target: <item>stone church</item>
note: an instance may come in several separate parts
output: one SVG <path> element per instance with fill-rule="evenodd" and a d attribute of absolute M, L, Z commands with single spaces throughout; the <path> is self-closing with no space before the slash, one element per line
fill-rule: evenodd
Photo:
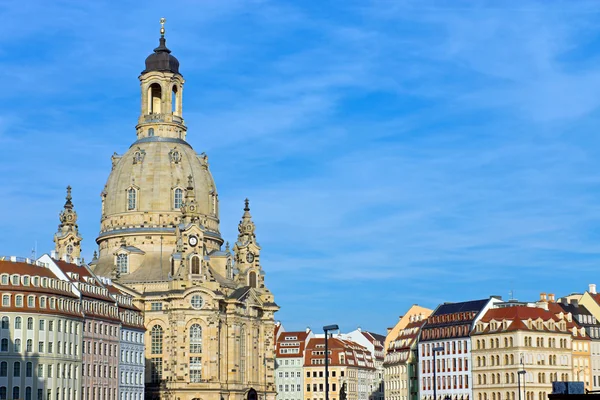
<path fill-rule="evenodd" d="M 245 201 L 237 240 L 231 249 L 219 232 L 219 198 L 206 153 L 197 154 L 186 140 L 187 130 L 183 117 L 183 91 L 185 81 L 179 70 L 179 62 L 167 47 L 163 25 L 158 47 L 145 59 L 145 67 L 140 76 L 141 111 L 137 122 L 135 139 L 125 154 L 112 156 L 112 169 L 102 192 L 101 228 L 97 241 L 100 250 L 89 265 L 97 275 L 111 278 L 114 284 L 135 297 L 137 306 L 144 311 L 146 330 L 146 399 L 209 400 L 275 400 L 274 373 L 274 313 L 279 309 L 270 291 L 266 288 L 260 262 L 260 247 L 257 242 L 248 200 Z M 57 255 L 79 257 L 81 240 L 74 222 L 75 216 L 70 199 L 61 216 L 61 226 L 55 238 Z"/>

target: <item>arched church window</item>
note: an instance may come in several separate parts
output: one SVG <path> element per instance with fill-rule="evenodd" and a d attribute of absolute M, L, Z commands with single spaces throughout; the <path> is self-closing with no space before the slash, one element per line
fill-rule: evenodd
<path fill-rule="evenodd" d="M 200 274 L 200 258 L 197 256 L 193 256 L 191 260 L 191 273 L 194 274 Z"/>
<path fill-rule="evenodd" d="M 135 210 L 136 208 L 137 196 L 137 192 L 135 188 L 130 188 L 127 190 L 128 204 L 128 210 Z"/>
<path fill-rule="evenodd" d="M 193 324 L 190 328 L 190 353 L 202 353 L 202 327 L 198 324 Z"/>
<path fill-rule="evenodd" d="M 162 95 L 162 91 L 161 87 L 157 82 L 149 86 L 148 93 L 148 114 L 160 114 L 161 112 Z"/>
<path fill-rule="evenodd" d="M 253 288 L 256 288 L 257 282 L 256 276 L 256 272 L 252 271 L 249 274 L 249 286 Z"/>
<path fill-rule="evenodd" d="M 155 135 L 154 128 L 149 128 L 148 131 L 148 137 L 153 137 Z"/>
<path fill-rule="evenodd" d="M 128 258 L 126 254 L 118 254 L 117 257 L 117 271 L 120 273 L 124 273 L 124 274 L 128 273 Z"/>
<path fill-rule="evenodd" d="M 176 209 L 180 209 L 182 205 L 183 201 L 183 190 L 179 188 L 176 188 L 174 192 L 174 208 Z"/>
<path fill-rule="evenodd" d="M 151 354 L 162 354 L 163 350 L 163 328 L 159 325 L 154 325 L 151 330 Z"/>

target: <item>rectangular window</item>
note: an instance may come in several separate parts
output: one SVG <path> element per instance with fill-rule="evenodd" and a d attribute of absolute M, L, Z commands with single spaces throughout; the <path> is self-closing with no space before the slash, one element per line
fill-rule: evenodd
<path fill-rule="evenodd" d="M 16 297 L 16 301 L 15 306 L 18 307 L 23 307 L 23 296 L 21 295 L 17 295 Z"/>
<path fill-rule="evenodd" d="M 154 383 L 159 383 L 162 379 L 162 364 L 163 360 L 164 359 L 155 357 L 151 359 L 151 382 Z"/>
<path fill-rule="evenodd" d="M 34 308 L 35 306 L 35 297 L 33 296 L 28 296 L 28 301 L 27 306 L 30 308 Z"/>
<path fill-rule="evenodd" d="M 49 321 L 48 325 L 48 329 L 51 333 L 53 331 L 54 323 L 54 321 Z"/>
<path fill-rule="evenodd" d="M 39 320 L 39 329 L 40 331 L 44 331 L 45 329 L 45 320 L 41 319 L 43 320 Z"/>
<path fill-rule="evenodd" d="M 43 378 L 44 376 L 44 367 L 43 369 L 44 365 L 42 364 L 38 364 L 38 371 L 37 373 L 39 378 Z"/>
<path fill-rule="evenodd" d="M 5 307 L 9 307 L 10 305 L 10 295 L 6 295 L 6 294 L 2 296 L 2 306 Z"/>

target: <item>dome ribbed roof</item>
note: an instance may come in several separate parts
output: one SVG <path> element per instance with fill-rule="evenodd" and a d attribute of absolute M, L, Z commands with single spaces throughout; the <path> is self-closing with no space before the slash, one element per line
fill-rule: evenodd
<path fill-rule="evenodd" d="M 176 57 L 170 54 L 171 52 L 166 46 L 166 39 L 162 36 L 159 41 L 159 46 L 154 49 L 154 53 L 148 56 L 145 61 L 146 69 L 141 73 L 145 73 L 153 71 L 167 71 L 179 74 L 179 62 Z"/>

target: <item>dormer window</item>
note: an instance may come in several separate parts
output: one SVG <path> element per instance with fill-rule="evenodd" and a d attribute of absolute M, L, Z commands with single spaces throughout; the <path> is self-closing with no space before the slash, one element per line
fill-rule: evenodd
<path fill-rule="evenodd" d="M 30 282 L 30 277 L 28 276 L 23 276 L 23 285 L 25 286 L 29 286 Z"/>
<path fill-rule="evenodd" d="M 127 209 L 131 211 L 132 210 L 136 210 L 137 206 L 137 191 L 135 188 L 131 187 L 127 190 Z"/>
<path fill-rule="evenodd" d="M 180 209 L 183 203 L 183 190 L 180 188 L 176 188 L 174 191 L 174 209 Z"/>
<path fill-rule="evenodd" d="M 39 286 L 39 282 L 40 278 L 38 276 L 34 276 L 32 281 L 34 286 Z"/>
<path fill-rule="evenodd" d="M 12 278 L 12 285 L 19 285 L 20 281 L 19 283 L 19 275 L 13 275 Z"/>
<path fill-rule="evenodd" d="M 45 288 L 46 286 L 47 288 L 47 283 L 48 279 L 44 277 L 44 278 L 41 279 L 41 286 Z"/>
<path fill-rule="evenodd" d="M 2 285 L 8 285 L 9 281 L 9 276 L 5 274 L 3 274 L 1 278 L 1 281 Z"/>
<path fill-rule="evenodd" d="M 116 261 L 117 271 L 120 273 L 126 274 L 129 272 L 128 269 L 128 256 L 125 254 L 118 254 L 116 257 Z"/>

